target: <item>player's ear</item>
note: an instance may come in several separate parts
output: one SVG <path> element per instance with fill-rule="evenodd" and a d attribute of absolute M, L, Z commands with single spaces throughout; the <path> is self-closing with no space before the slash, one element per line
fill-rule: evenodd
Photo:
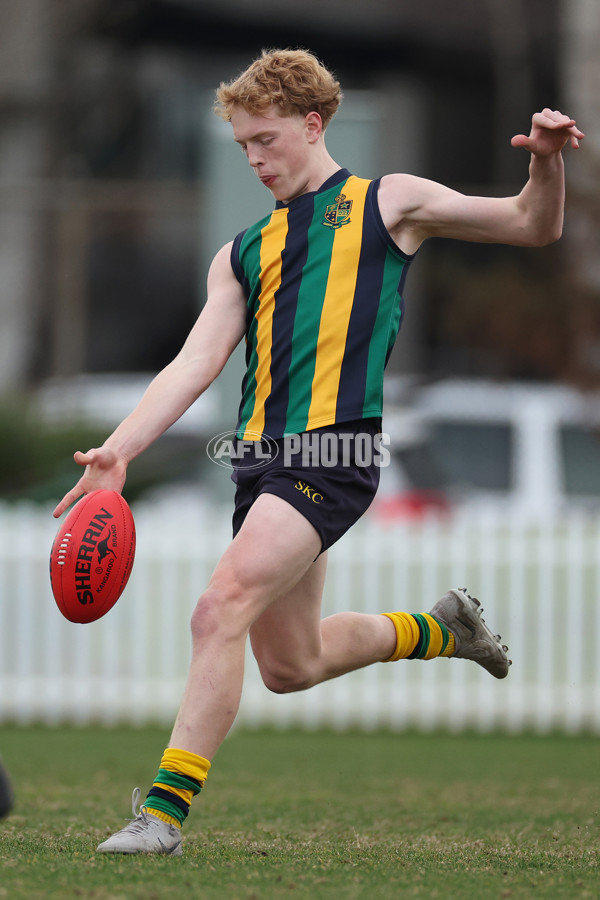
<path fill-rule="evenodd" d="M 305 118 L 305 125 L 309 142 L 314 143 L 320 137 L 323 132 L 323 128 L 321 116 L 316 111 L 310 111 Z"/>

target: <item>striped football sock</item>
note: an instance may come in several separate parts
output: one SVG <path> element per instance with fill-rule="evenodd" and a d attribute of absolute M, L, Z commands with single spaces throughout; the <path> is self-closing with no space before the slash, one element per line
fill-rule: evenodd
<path fill-rule="evenodd" d="M 163 754 L 158 773 L 145 801 L 143 807 L 153 815 L 168 823 L 181 828 L 188 814 L 193 797 L 201 791 L 211 766 L 208 760 L 191 752 L 174 748 L 167 748 Z"/>
<path fill-rule="evenodd" d="M 455 647 L 454 637 L 443 624 L 428 614 L 411 614 L 400 612 L 382 614 L 391 619 L 396 629 L 397 643 L 393 654 L 386 662 L 407 658 L 412 659 L 423 659 L 427 660 L 442 656 L 449 657 L 454 653 Z"/>

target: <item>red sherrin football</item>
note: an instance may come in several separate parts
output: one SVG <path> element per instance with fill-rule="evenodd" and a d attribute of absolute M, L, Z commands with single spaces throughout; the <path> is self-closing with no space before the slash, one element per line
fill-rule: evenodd
<path fill-rule="evenodd" d="M 81 498 L 70 511 L 56 534 L 50 556 L 50 577 L 53 594 L 60 612 L 69 620 L 76 623 L 89 623 L 102 617 L 112 608 L 125 589 L 134 561 L 136 537 L 133 516 L 127 502 L 116 490 L 95 490 Z"/>

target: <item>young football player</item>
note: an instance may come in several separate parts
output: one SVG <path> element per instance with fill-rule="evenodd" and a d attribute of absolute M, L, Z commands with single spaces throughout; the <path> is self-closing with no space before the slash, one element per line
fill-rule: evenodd
<path fill-rule="evenodd" d="M 236 346 L 245 337 L 247 364 L 237 426 L 238 440 L 249 445 L 235 469 L 236 492 L 232 542 L 224 552 L 192 615 L 192 655 L 188 680 L 169 743 L 148 794 L 134 821 L 99 846 L 100 852 L 181 854 L 181 830 L 193 798 L 203 787 L 214 756 L 236 717 L 242 688 L 245 648 L 248 635 L 266 687 L 278 693 L 298 691 L 371 664 L 404 659 L 466 658 L 500 679 L 509 673 L 507 649 L 482 620 L 478 603 L 462 589 L 451 590 L 426 613 L 384 612 L 375 616 L 348 611 L 321 619 L 321 602 L 329 549 L 367 509 L 377 491 L 379 470 L 376 451 L 366 461 L 356 448 L 377 447 L 381 429 L 383 372 L 402 319 L 404 282 L 411 262 L 422 243 L 431 236 L 536 247 L 558 240 L 562 231 L 564 199 L 563 148 L 577 147 L 583 135 L 571 117 L 547 108 L 533 115 L 530 133 L 513 136 L 512 145 L 530 153 L 529 178 L 517 196 L 497 198 L 467 196 L 431 181 L 399 172 L 373 180 L 356 177 L 329 155 L 324 134 L 342 98 L 339 82 L 311 53 L 299 50 L 267 51 L 236 79 L 218 88 L 216 111 L 228 123 L 252 170 L 275 200 L 274 212 L 236 236 L 216 254 L 209 271 L 206 304 L 178 356 L 154 379 L 139 404 L 100 448 L 74 454 L 85 474 L 54 510 L 58 516 L 81 494 L 99 488 L 123 490 L 128 464 L 169 428 L 217 377 Z M 273 443 L 281 450 L 264 466 L 255 463 Z M 317 451 L 324 440 L 330 452 L 326 466 Z"/>

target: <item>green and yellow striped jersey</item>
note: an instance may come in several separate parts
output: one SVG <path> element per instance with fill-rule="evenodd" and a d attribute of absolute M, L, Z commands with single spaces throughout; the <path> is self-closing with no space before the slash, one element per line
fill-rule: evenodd
<path fill-rule="evenodd" d="M 403 313 L 402 289 L 412 257 L 401 252 L 384 227 L 377 201 L 378 182 L 359 178 L 341 168 L 316 191 L 304 194 L 287 204 L 277 203 L 273 213 L 239 234 L 233 242 L 231 265 L 247 296 L 246 365 L 237 430 L 238 437 L 254 441 L 261 435 L 276 438 L 336 423 L 382 416 L 383 372 L 400 326 Z"/>

